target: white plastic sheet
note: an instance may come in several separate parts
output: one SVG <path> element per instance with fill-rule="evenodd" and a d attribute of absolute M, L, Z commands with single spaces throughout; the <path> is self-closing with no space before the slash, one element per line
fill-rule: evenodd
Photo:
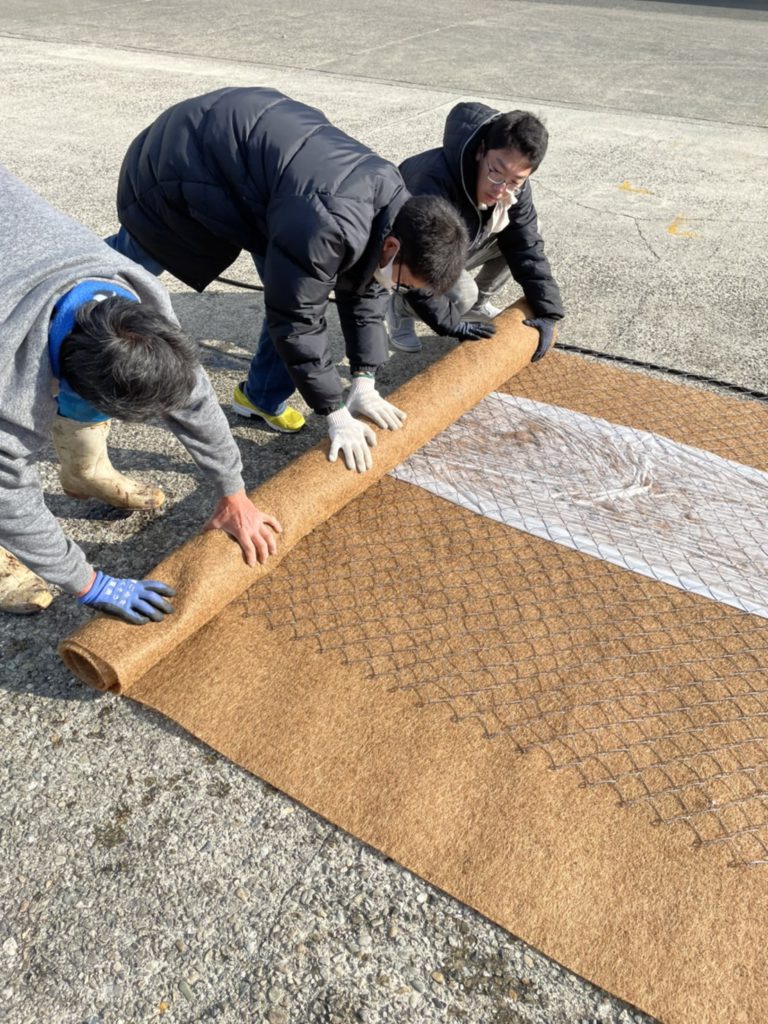
<path fill-rule="evenodd" d="M 655 434 L 615 424 L 565 409 L 495 392 L 393 471 L 393 475 L 482 515 L 669 584 L 768 618 L 768 474 Z"/>

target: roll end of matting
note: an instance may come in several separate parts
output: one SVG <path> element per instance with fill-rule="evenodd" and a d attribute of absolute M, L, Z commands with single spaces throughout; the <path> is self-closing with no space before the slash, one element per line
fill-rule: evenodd
<path fill-rule="evenodd" d="M 86 646 L 81 645 L 73 634 L 59 645 L 58 650 L 66 666 L 77 678 L 97 689 L 105 691 L 119 689 L 119 682 L 116 674 L 110 664 Z"/>
<path fill-rule="evenodd" d="M 296 543 L 480 401 L 483 397 L 528 365 L 538 343 L 538 332 L 522 323 L 532 312 L 521 300 L 494 320 L 497 330 L 494 338 L 460 344 L 389 397 L 408 414 L 403 428 L 397 431 L 378 430 L 373 469 L 363 474 L 348 471 L 341 460 L 332 465 L 327 459 L 328 442 L 320 443 L 249 495 L 257 506 L 277 517 L 283 527 L 278 553 L 263 566 L 247 567 L 236 544 L 219 530 L 192 537 L 148 574 L 175 587 L 174 613 L 158 623 L 135 627 L 101 614 L 61 642 L 58 650 L 67 667 L 82 681 L 103 690 L 126 691 L 135 680 L 219 613 L 228 604 L 277 566 Z"/>

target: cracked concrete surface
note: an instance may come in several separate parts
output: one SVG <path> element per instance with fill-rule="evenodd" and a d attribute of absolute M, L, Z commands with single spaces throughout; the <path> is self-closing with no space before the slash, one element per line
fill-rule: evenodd
<path fill-rule="evenodd" d="M 51 201 L 104 235 L 114 228 L 114 187 L 123 151 L 136 132 L 176 99 L 227 84 L 270 84 L 323 109 L 340 125 L 394 161 L 439 141 L 446 113 L 458 99 L 480 98 L 502 109 L 531 108 L 546 118 L 552 136 L 550 153 L 534 180 L 534 192 L 550 257 L 567 304 L 561 340 L 766 389 L 766 108 L 768 15 L 748 0 L 726 9 L 711 4 L 633 0 L 490 0 L 485 6 L 393 3 L 363 12 L 357 3 L 271 5 L 232 0 L 61 1 L 0 2 L 3 161 Z M 0 1019 L 15 1024 L 125 1024 L 160 1018 L 180 1022 L 470 1022 L 474 1024 L 630 1022 L 648 1019 L 565 970 L 190 739 L 176 725 L 116 697 L 96 695 L 71 680 L 56 656 L 55 644 L 87 614 L 61 596 L 42 619 L 0 621 Z M 48 499 L 67 531 L 109 572 L 142 574 L 206 519 L 213 498 L 182 450 L 157 429 L 119 425 L 112 431 L 114 464 L 162 484 L 168 496 L 163 514 L 124 515 L 63 496 L 50 452 L 39 467 Z M 166 277 L 181 323 L 198 342 L 223 404 L 242 375 L 259 333 L 261 295 L 220 284 L 199 296 Z M 230 417 L 252 487 L 323 435 L 316 417 L 297 438 L 277 437 Z M 450 343 L 431 339 L 419 357 L 395 355 L 380 376 L 386 391 L 438 356 Z M 243 257 L 227 275 L 254 282 L 252 265 Z M 343 364 L 341 338 L 332 326 L 336 358 Z"/>

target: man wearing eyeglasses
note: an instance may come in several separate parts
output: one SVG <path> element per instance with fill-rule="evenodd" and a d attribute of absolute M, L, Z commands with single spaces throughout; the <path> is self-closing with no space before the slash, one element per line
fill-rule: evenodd
<path fill-rule="evenodd" d="M 512 276 L 521 287 L 535 315 L 525 323 L 539 330 L 539 343 L 532 360 L 540 359 L 551 346 L 556 322 L 565 316 L 559 289 L 546 256 L 531 192 L 530 177 L 543 160 L 548 144 L 548 131 L 535 115 L 521 110 L 503 114 L 479 103 L 460 103 L 450 111 L 445 125 L 443 145 L 408 158 L 399 166 L 407 187 L 415 195 L 439 196 L 448 200 L 461 215 L 470 237 L 469 255 L 458 283 L 443 298 L 417 291 L 391 297 L 386 317 L 392 346 L 406 352 L 419 352 L 422 343 L 415 331 L 415 316 L 424 321 L 436 334 L 468 338 L 490 337 L 494 332 L 492 321 L 502 310 L 489 300 Z"/>
<path fill-rule="evenodd" d="M 347 467 L 362 472 L 371 466 L 376 434 L 358 415 L 385 429 L 398 429 L 405 416 L 375 390 L 375 370 L 389 358 L 385 320 L 388 292 L 397 285 L 444 294 L 459 278 L 466 258 L 467 234 L 461 219 L 450 203 L 433 196 L 410 197 L 397 168 L 331 124 L 321 112 L 269 88 L 226 88 L 183 101 L 165 111 L 131 143 L 121 167 L 117 201 L 121 229 L 106 242 L 156 274 L 167 270 L 198 291 L 204 290 L 244 250 L 250 253 L 264 286 L 265 319 L 247 380 L 234 390 L 233 410 L 240 415 L 258 419 L 276 431 L 292 433 L 304 426 L 304 416 L 287 402 L 297 388 L 312 410 L 327 417 L 331 462 L 342 452 Z M 328 345 L 326 314 L 333 291 L 353 380 L 345 397 Z"/>

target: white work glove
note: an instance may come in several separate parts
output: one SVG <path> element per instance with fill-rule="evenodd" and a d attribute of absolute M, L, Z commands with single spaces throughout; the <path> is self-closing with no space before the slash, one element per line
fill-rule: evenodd
<path fill-rule="evenodd" d="M 396 407 L 381 396 L 375 388 L 375 381 L 369 377 L 354 377 L 350 388 L 345 399 L 346 408 L 353 414 L 360 414 L 366 417 L 382 429 L 396 430 L 401 428 L 407 414 Z"/>
<path fill-rule="evenodd" d="M 344 407 L 329 414 L 327 418 L 331 443 L 328 460 L 335 463 L 340 449 L 342 451 L 347 468 L 361 473 L 372 467 L 372 458 L 370 449 L 376 445 L 376 435 L 369 426 L 353 418 L 348 409 Z"/>

